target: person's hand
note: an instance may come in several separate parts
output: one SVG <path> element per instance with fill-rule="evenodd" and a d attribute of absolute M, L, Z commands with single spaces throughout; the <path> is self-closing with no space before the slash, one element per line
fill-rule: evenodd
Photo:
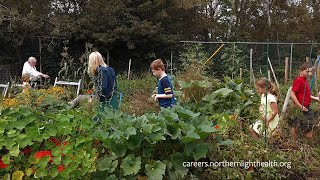
<path fill-rule="evenodd" d="M 304 106 L 302 106 L 302 111 L 307 112 L 309 110 Z"/>
<path fill-rule="evenodd" d="M 46 79 L 49 77 L 49 76 L 45 74 L 42 74 L 40 75 Z"/>
<path fill-rule="evenodd" d="M 157 98 L 157 94 L 154 94 L 151 96 L 156 102 Z"/>

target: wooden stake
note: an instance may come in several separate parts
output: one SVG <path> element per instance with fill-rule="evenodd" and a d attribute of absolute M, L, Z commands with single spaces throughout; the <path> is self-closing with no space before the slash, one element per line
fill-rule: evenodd
<path fill-rule="evenodd" d="M 109 57 L 110 59 L 109 54 L 109 48 L 107 51 L 107 64 L 109 67 Z"/>
<path fill-rule="evenodd" d="M 319 76 L 318 72 L 319 74 L 319 62 L 317 67 L 315 67 L 315 69 L 317 72 L 315 74 L 315 85 L 316 91 L 318 94 L 319 91 L 318 86 L 318 82 L 317 81 Z M 319 57 L 318 55 L 315 61 L 318 61 Z"/>
<path fill-rule="evenodd" d="M 208 63 L 220 50 L 225 44 L 222 44 L 212 55 L 207 61 L 204 61 L 206 62 L 202 65 L 206 65 L 206 63 Z"/>
<path fill-rule="evenodd" d="M 254 78 L 253 75 L 254 77 L 253 73 L 252 60 L 253 50 L 251 47 L 250 52 L 250 85 L 252 82 L 254 86 L 254 82 L 255 83 L 253 79 Z"/>
<path fill-rule="evenodd" d="M 270 68 L 273 74 L 273 76 L 275 80 L 276 84 L 279 90 L 279 84 L 275 75 L 271 62 L 269 57 L 268 56 L 268 60 L 270 67 Z"/>
<path fill-rule="evenodd" d="M 130 79 L 130 75 L 131 63 L 131 58 L 129 61 L 128 75 L 128 81 Z"/>
<path fill-rule="evenodd" d="M 293 54 L 293 43 L 291 43 L 290 54 L 290 69 L 289 70 L 290 72 L 289 77 L 291 81 L 292 78 L 292 68 Z"/>
<path fill-rule="evenodd" d="M 242 68 L 240 68 L 240 80 L 242 80 Z"/>
<path fill-rule="evenodd" d="M 287 92 L 283 107 L 281 112 L 280 119 L 282 119 L 285 113 L 290 100 L 291 93 L 292 87 L 289 87 L 288 91 Z"/>
<path fill-rule="evenodd" d="M 171 51 L 170 63 L 171 69 L 170 67 L 171 75 L 172 77 L 173 73 L 173 53 Z"/>
<path fill-rule="evenodd" d="M 288 81 L 288 75 L 289 61 L 289 57 L 286 57 L 285 60 L 285 72 L 284 83 L 286 84 Z"/>

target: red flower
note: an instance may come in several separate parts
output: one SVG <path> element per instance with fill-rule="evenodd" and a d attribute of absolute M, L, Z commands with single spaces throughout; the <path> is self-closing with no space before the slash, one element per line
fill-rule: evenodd
<path fill-rule="evenodd" d="M 93 94 L 93 90 L 92 89 L 88 89 L 87 92 L 87 94 Z"/>
<path fill-rule="evenodd" d="M 64 166 L 63 165 L 59 165 L 58 168 L 58 172 L 60 172 L 64 170 Z"/>
<path fill-rule="evenodd" d="M 5 169 L 8 165 L 9 164 L 4 164 L 1 158 L 3 157 L 0 157 L 0 167 L 1 169 Z"/>
<path fill-rule="evenodd" d="M 26 154 L 31 154 L 31 148 L 29 147 L 27 148 L 25 148 L 20 150 L 23 155 Z"/>
<path fill-rule="evenodd" d="M 44 151 L 39 151 L 35 153 L 35 157 L 39 159 L 43 158 L 45 156 L 49 156 L 50 157 L 50 161 L 48 162 L 52 162 L 52 156 L 51 151 L 47 150 L 42 150 Z"/>
<path fill-rule="evenodd" d="M 215 125 L 215 129 L 219 129 L 220 128 L 219 125 Z"/>

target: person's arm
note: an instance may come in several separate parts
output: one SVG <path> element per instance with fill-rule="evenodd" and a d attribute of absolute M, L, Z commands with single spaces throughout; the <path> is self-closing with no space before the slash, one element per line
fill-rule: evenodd
<path fill-rule="evenodd" d="M 160 98 L 167 98 L 168 99 L 173 97 L 173 95 L 171 94 L 157 94 L 154 96 L 155 100 L 156 100 Z"/>
<path fill-rule="evenodd" d="M 40 72 L 40 75 L 38 75 L 46 79 L 46 78 L 50 77 L 46 74 L 44 74 Z"/>
<path fill-rule="evenodd" d="M 313 96 L 311 96 L 311 99 L 318 101 L 319 101 L 319 97 Z"/>
<path fill-rule="evenodd" d="M 300 104 L 299 101 L 298 101 L 294 91 L 291 91 L 291 98 L 293 102 L 297 107 L 303 111 L 308 111 L 308 109 Z"/>

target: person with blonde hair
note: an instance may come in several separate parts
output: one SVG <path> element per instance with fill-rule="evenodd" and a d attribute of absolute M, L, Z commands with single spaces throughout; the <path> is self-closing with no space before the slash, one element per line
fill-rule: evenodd
<path fill-rule="evenodd" d="M 114 69 L 110 67 L 105 63 L 101 54 L 97 51 L 94 52 L 93 52 L 89 55 L 88 68 L 88 73 L 94 80 L 94 87 L 95 93 L 98 97 L 103 106 L 107 105 L 111 105 L 114 109 L 118 109 L 117 94 L 116 96 L 117 90 L 117 84 L 116 77 Z"/>
<path fill-rule="evenodd" d="M 263 130 L 264 130 L 263 126 L 264 124 L 267 129 L 268 138 L 269 137 L 271 137 L 275 131 L 279 123 L 279 112 L 277 104 L 277 98 L 278 94 L 276 86 L 272 83 L 267 79 L 267 78 L 263 77 L 259 79 L 258 79 L 255 84 L 256 90 L 260 95 L 261 93 L 261 104 L 259 108 L 259 112 L 261 113 L 261 119 L 256 121 L 251 127 L 250 131 L 251 135 L 255 138 L 258 138 L 259 135 L 263 135 Z"/>

